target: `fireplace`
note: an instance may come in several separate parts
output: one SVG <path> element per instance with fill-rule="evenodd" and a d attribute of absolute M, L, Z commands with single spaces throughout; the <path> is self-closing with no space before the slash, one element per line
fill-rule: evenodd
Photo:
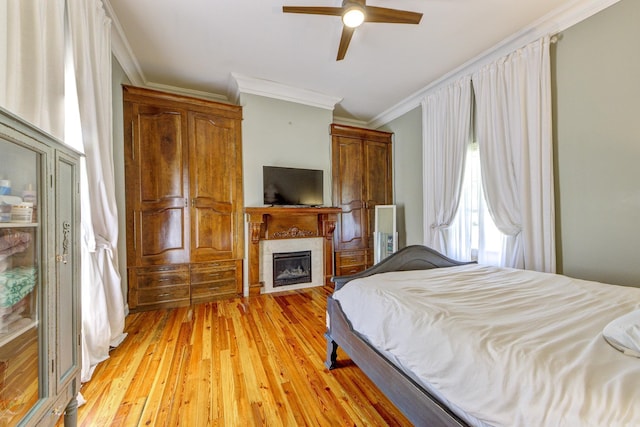
<path fill-rule="evenodd" d="M 341 212 L 340 208 L 328 207 L 248 207 L 245 210 L 249 224 L 249 245 L 247 259 L 247 273 L 248 289 L 245 290 L 248 295 L 278 291 L 300 289 L 313 286 L 331 285 L 330 279 L 333 275 L 333 247 L 332 236 L 335 226 L 337 214 Z M 309 276 L 304 283 L 273 287 L 273 254 L 310 250 L 311 254 Z"/>
<path fill-rule="evenodd" d="M 275 253 L 273 255 L 273 287 L 285 286 L 295 284 L 312 282 L 311 251 L 306 251 L 289 252 Z"/>
<path fill-rule="evenodd" d="M 324 259 L 323 252 L 323 238 L 304 238 L 302 239 L 286 239 L 261 241 L 260 246 L 260 279 L 264 286 L 262 293 L 280 292 L 324 285 L 323 266 Z M 279 256 L 285 254 L 284 261 L 288 264 L 289 272 L 288 276 L 299 276 L 295 281 L 293 277 L 289 277 L 286 283 L 275 280 L 278 275 L 276 263 L 280 264 Z M 301 265 L 299 270 L 292 262 L 301 263 L 301 259 L 287 260 L 289 254 L 309 254 L 308 265 Z M 301 269 L 309 274 L 306 278 L 302 278 Z"/>

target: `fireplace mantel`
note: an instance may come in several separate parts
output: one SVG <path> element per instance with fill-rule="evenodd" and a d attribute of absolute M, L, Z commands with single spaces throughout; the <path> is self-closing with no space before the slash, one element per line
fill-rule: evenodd
<path fill-rule="evenodd" d="M 248 281 L 249 285 L 249 295 L 259 294 L 263 284 L 260 280 L 260 253 L 259 244 L 261 240 L 308 238 L 319 237 L 324 238 L 324 283 L 328 285 L 333 274 L 333 234 L 336 224 L 337 214 L 341 212 L 341 208 L 327 207 L 246 207 L 245 211 L 249 225 Z"/>

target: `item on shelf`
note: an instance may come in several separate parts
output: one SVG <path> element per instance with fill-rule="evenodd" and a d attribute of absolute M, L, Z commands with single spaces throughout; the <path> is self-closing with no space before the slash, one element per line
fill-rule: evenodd
<path fill-rule="evenodd" d="M 0 274 L 0 307 L 11 307 L 19 302 L 34 289 L 36 282 L 36 269 L 33 267 L 18 267 L 6 271 Z"/>
<path fill-rule="evenodd" d="M 15 304 L 5 307 L 0 304 L 0 334 L 5 334 L 21 327 L 25 323 L 32 323 L 29 308 L 30 303 L 28 298 L 25 297 Z"/>
<path fill-rule="evenodd" d="M 31 236 L 28 232 L 15 231 L 0 235 L 0 256 L 10 256 L 16 253 L 24 251 L 28 247 L 31 240 Z"/>
<path fill-rule="evenodd" d="M 0 222 L 11 222 L 11 210 L 13 206 L 22 203 L 22 198 L 15 196 L 4 195 L 0 195 Z"/>
<path fill-rule="evenodd" d="M 0 222 L 7 222 L 11 221 L 11 212 L 12 206 L 11 204 L 7 204 L 3 202 L 0 202 Z"/>
<path fill-rule="evenodd" d="M 0 195 L 10 195 L 11 193 L 11 181 L 6 179 L 0 179 Z"/>
<path fill-rule="evenodd" d="M 11 222 L 29 223 L 33 221 L 33 203 L 23 202 L 17 205 L 13 205 L 11 209 Z"/>
<path fill-rule="evenodd" d="M 33 203 L 32 223 L 37 221 L 37 191 L 33 188 L 33 184 L 29 183 L 26 187 L 26 189 L 22 191 L 22 198 L 23 202 L 29 203 Z"/>
<path fill-rule="evenodd" d="M 36 206 L 37 202 L 37 193 L 32 184 L 28 184 L 25 190 L 22 191 L 22 198 L 23 202 L 32 203 L 34 207 Z"/>

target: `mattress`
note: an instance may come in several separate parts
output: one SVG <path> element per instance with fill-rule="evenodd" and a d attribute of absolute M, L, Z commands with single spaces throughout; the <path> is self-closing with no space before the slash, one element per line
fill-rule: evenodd
<path fill-rule="evenodd" d="M 475 265 L 430 270 L 384 273 L 351 281 L 333 295 L 357 332 L 410 376 L 447 402 L 456 413 L 475 426 L 640 426 L 640 359 L 623 354 L 608 343 L 602 336 L 603 328 L 615 319 L 640 308 L 640 289 L 579 280 L 559 275 Z"/>

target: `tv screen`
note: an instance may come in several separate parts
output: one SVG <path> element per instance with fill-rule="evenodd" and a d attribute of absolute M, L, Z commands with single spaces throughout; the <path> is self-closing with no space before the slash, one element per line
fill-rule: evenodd
<path fill-rule="evenodd" d="M 263 189 L 264 199 L 263 203 L 267 205 L 288 205 L 321 206 L 323 203 L 323 170 L 317 170 L 269 166 L 263 166 Z"/>

